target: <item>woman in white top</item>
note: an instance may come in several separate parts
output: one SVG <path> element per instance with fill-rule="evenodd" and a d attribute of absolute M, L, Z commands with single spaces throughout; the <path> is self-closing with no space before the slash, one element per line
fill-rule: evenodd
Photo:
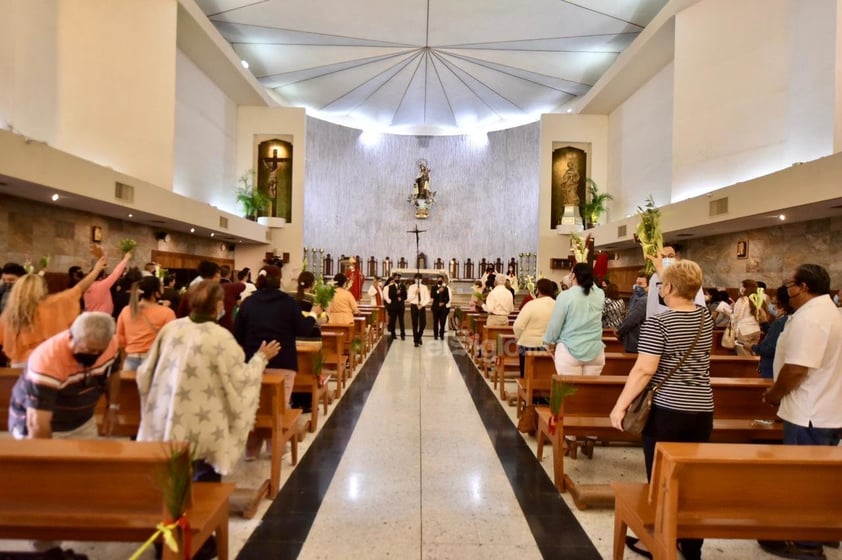
<path fill-rule="evenodd" d="M 542 278 L 536 283 L 535 298 L 531 300 L 521 309 L 513 326 L 513 330 L 517 341 L 520 365 L 520 378 L 524 377 L 525 352 L 532 350 L 545 350 L 543 343 L 543 336 L 550 321 L 555 303 L 555 297 L 557 293 L 557 284 L 549 279 Z"/>
<path fill-rule="evenodd" d="M 735 335 L 737 356 L 752 356 L 751 347 L 758 343 L 761 335 L 761 330 L 758 318 L 758 310 L 750 296 L 757 292 L 757 283 L 752 280 L 743 280 L 740 290 L 740 296 L 734 304 L 734 309 L 731 319 L 732 328 Z M 760 312 L 763 320 L 765 310 L 761 307 Z"/>

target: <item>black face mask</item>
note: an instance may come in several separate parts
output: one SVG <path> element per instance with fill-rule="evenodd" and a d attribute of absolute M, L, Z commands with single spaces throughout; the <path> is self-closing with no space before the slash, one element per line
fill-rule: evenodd
<path fill-rule="evenodd" d="M 75 360 L 80 364 L 85 367 L 89 367 L 93 366 L 102 354 L 101 352 L 99 353 L 74 353 L 73 355 Z"/>

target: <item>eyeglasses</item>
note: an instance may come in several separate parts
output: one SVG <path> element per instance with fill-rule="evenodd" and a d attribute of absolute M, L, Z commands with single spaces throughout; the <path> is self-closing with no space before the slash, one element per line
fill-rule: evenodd
<path fill-rule="evenodd" d="M 800 282 L 796 280 L 789 280 L 784 282 L 784 287 L 789 288 L 797 285 L 801 283 Z"/>

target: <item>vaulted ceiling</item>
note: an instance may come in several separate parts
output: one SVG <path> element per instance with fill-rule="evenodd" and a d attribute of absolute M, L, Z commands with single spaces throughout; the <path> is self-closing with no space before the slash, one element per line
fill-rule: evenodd
<path fill-rule="evenodd" d="M 459 134 L 501 129 L 536 121 L 542 113 L 564 110 L 565 104 L 586 93 L 665 4 L 664 0 L 365 0 L 195 0 L 257 78 L 281 104 L 305 107 L 310 115 L 357 128 L 402 134 Z"/>

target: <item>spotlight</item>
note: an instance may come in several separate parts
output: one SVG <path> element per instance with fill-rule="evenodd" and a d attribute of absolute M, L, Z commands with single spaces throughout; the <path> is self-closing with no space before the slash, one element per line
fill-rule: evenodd
<path fill-rule="evenodd" d="M 249 68 L 249 64 L 245 59 L 241 60 L 241 64 L 244 69 L 248 69 Z"/>
<path fill-rule="evenodd" d="M 193 227 L 190 228 L 190 233 L 194 233 L 195 232 L 195 228 Z"/>
<path fill-rule="evenodd" d="M 51 200 L 54 201 L 54 202 L 59 200 L 60 196 L 56 193 L 51 196 Z"/>
<path fill-rule="evenodd" d="M 778 217 L 778 218 L 780 221 L 784 221 L 786 220 L 786 216 L 784 214 L 780 214 Z"/>

